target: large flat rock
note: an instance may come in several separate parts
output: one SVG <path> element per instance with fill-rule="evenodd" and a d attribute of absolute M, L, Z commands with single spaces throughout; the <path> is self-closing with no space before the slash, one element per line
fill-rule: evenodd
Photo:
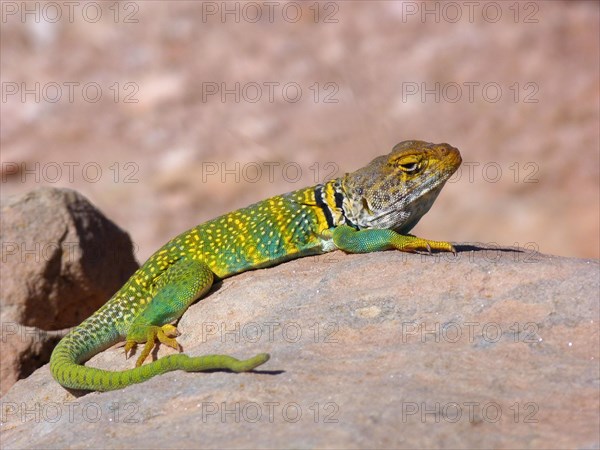
<path fill-rule="evenodd" d="M 227 353 L 244 358 L 268 350 L 273 358 L 257 372 L 240 374 L 221 372 L 191 374 L 173 372 L 119 391 L 74 396 L 52 380 L 47 365 L 17 384 L 2 398 L 2 445 L 6 448 L 127 448 L 485 448 L 587 448 L 599 446 L 599 261 L 563 258 L 507 249 L 500 251 L 461 246 L 458 255 L 410 255 L 394 252 L 349 256 L 340 252 L 290 262 L 273 268 L 249 272 L 224 281 L 209 296 L 191 307 L 179 323 L 180 342 L 188 354 Z M 123 348 L 113 348 L 91 359 L 91 365 L 118 370 L 132 367 L 134 361 L 123 358 Z M 160 348 L 159 357 L 173 350 Z"/>

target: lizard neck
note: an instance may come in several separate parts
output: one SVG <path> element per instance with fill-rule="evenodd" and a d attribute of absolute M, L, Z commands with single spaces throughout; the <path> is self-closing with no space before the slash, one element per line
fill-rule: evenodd
<path fill-rule="evenodd" d="M 348 204 L 347 197 L 342 188 L 342 180 L 338 178 L 314 187 L 314 195 L 316 203 L 322 212 L 327 222 L 329 228 L 336 227 L 342 225 L 348 225 L 357 228 L 352 216 L 351 212 L 347 207 Z"/>

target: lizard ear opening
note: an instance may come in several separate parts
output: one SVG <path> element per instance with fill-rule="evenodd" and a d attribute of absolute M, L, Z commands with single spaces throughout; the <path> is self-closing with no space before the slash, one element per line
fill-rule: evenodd
<path fill-rule="evenodd" d="M 367 214 L 373 215 L 373 213 L 369 206 L 367 199 L 364 197 L 362 197 L 361 202 L 363 209 L 369 213 Z"/>

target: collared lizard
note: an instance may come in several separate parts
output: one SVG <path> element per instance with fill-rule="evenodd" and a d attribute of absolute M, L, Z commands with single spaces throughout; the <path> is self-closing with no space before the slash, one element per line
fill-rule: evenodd
<path fill-rule="evenodd" d="M 404 251 L 455 251 L 449 242 L 427 240 L 407 234 L 430 208 L 447 180 L 461 164 L 460 151 L 447 144 L 434 144 L 414 140 L 398 143 L 390 154 L 378 157 L 365 167 L 327 182 L 270 198 L 203 223 L 175 237 L 150 257 L 106 304 L 62 339 L 53 351 L 50 362 L 51 373 L 62 386 L 75 389 L 106 391 L 121 388 L 172 370 L 196 371 L 213 370 L 249 371 L 269 360 L 269 354 L 262 353 L 246 360 L 239 360 L 227 355 L 210 355 L 191 357 L 184 354 L 167 355 L 148 364 L 142 365 L 156 344 L 161 343 L 180 350 L 176 339 L 177 331 L 172 322 L 179 318 L 193 302 L 207 293 L 215 281 L 252 269 L 268 267 L 293 259 L 340 249 L 349 253 L 362 253 L 393 249 Z M 126 355 L 138 344 L 145 344 L 134 369 L 113 372 L 85 366 L 81 364 L 101 351 L 124 339 Z"/>

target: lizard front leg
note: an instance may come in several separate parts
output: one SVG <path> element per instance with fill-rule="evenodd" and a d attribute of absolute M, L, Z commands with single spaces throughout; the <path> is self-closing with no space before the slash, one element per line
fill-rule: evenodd
<path fill-rule="evenodd" d="M 434 250 L 451 252 L 455 253 L 455 249 L 449 242 L 428 240 L 408 235 L 402 235 L 392 230 L 386 229 L 371 229 L 357 230 L 347 225 L 342 225 L 335 228 L 332 233 L 333 241 L 337 248 L 350 253 L 365 253 L 385 250 L 390 249 L 395 249 L 407 252 L 413 252 L 421 250 L 427 251 Z"/>

